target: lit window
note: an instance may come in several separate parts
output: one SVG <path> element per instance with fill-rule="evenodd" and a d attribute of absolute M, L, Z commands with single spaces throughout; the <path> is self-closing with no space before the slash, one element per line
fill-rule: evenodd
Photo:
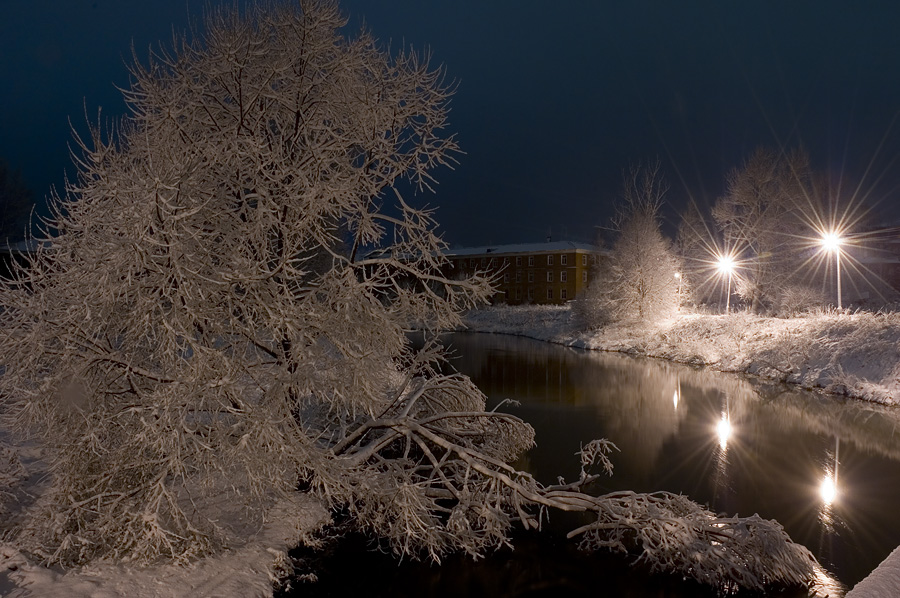
<path fill-rule="evenodd" d="M 553 272 L 552 271 L 548 271 L 547 274 L 547 282 L 553 282 L 554 280 Z"/>
<path fill-rule="evenodd" d="M 561 271 L 560 274 L 560 282 L 562 283 L 566 283 L 567 281 L 567 271 Z"/>
<path fill-rule="evenodd" d="M 547 265 L 550 266 L 554 265 L 554 261 L 553 256 L 552 254 L 547 256 Z"/>
<path fill-rule="evenodd" d="M 564 254 L 560 256 L 560 265 L 565 266 L 567 265 L 567 255 Z"/>
<path fill-rule="evenodd" d="M 552 300 L 553 298 L 553 290 L 554 289 L 551 288 L 547 289 L 547 298 L 548 300 Z"/>

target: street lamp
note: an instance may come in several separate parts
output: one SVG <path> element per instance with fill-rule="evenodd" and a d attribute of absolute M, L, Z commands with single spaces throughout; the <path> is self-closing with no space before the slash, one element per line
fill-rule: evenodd
<path fill-rule="evenodd" d="M 732 276 L 735 265 L 733 257 L 728 256 L 720 256 L 717 263 L 717 267 L 720 273 L 727 276 L 727 281 L 726 315 L 730 312 L 730 301 Z"/>
<path fill-rule="evenodd" d="M 682 276 L 681 272 L 674 272 L 674 277 L 677 281 L 676 309 L 677 312 L 680 312 L 681 292 Z"/>
<path fill-rule="evenodd" d="M 841 246 L 844 240 L 838 233 L 833 231 L 822 234 L 821 245 L 824 250 L 835 255 L 836 267 L 837 302 L 839 311 L 842 309 L 841 274 Z"/>

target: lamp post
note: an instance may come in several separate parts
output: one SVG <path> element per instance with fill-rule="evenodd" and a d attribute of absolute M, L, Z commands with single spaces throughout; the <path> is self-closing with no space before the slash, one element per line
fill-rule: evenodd
<path fill-rule="evenodd" d="M 674 277 L 677 281 L 676 307 L 676 312 L 680 312 L 681 292 L 682 276 L 681 272 L 674 272 Z"/>
<path fill-rule="evenodd" d="M 734 267 L 734 261 L 732 257 L 728 256 L 722 256 L 718 258 L 718 269 L 720 273 L 727 276 L 727 286 L 726 309 L 726 314 L 730 313 L 730 306 L 731 284 Z"/>
<path fill-rule="evenodd" d="M 842 307 L 841 272 L 841 246 L 843 239 L 835 232 L 829 232 L 822 235 L 821 243 L 824 250 L 835 255 L 836 267 L 837 303 L 839 311 Z"/>

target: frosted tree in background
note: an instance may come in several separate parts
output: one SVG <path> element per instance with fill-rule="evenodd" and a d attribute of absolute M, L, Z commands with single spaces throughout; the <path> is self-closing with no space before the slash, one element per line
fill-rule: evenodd
<path fill-rule="evenodd" d="M 777 154 L 759 147 L 742 165 L 728 173 L 726 194 L 718 199 L 712 210 L 712 216 L 723 235 L 724 246 L 738 253 L 743 265 L 736 290 L 753 311 L 770 310 L 779 303 L 781 292 L 789 287 L 800 263 L 797 240 L 808 229 L 802 219 L 803 211 L 811 202 L 810 170 L 808 156 L 799 149 L 787 154 Z"/>
<path fill-rule="evenodd" d="M 624 177 L 623 194 L 613 221 L 614 239 L 608 259 L 601 264 L 585 297 L 584 304 L 588 321 L 594 325 L 612 321 L 635 320 L 648 322 L 657 321 L 673 314 L 678 306 L 678 282 L 674 275 L 681 270 L 670 241 L 661 233 L 660 214 L 668 188 L 661 175 L 658 162 L 647 166 L 632 168 Z"/>

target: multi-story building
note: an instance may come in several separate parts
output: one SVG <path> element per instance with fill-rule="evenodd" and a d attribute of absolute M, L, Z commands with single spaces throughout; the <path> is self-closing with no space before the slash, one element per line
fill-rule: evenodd
<path fill-rule="evenodd" d="M 593 245 L 563 241 L 529 244 L 501 245 L 447 250 L 444 255 L 450 260 L 448 276 L 466 276 L 478 272 L 494 276 L 497 290 L 492 301 L 513 304 L 562 304 L 577 297 L 587 286 L 597 261 L 605 258 L 606 252 Z"/>

